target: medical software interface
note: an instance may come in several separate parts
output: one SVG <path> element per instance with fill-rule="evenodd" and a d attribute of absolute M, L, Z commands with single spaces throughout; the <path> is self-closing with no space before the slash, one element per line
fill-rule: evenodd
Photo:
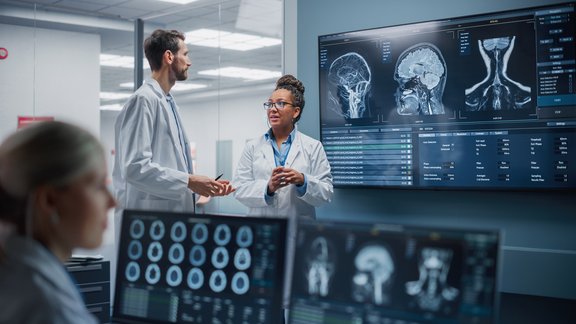
<path fill-rule="evenodd" d="M 318 36 L 319 87 L 321 138 L 331 166 L 335 187 L 395 187 L 407 189 L 456 188 L 488 190 L 529 189 L 572 189 L 576 187 L 576 93 L 575 2 L 562 4 L 491 13 Z"/>
<path fill-rule="evenodd" d="M 499 232 L 493 231 L 442 229 L 367 224 L 317 223 L 308 222 L 300 224 L 297 236 L 291 297 L 290 324 L 399 323 L 493 323 L 497 315 L 497 269 L 499 253 Z"/>
<path fill-rule="evenodd" d="M 282 317 L 283 276 L 285 252 L 286 220 L 260 218 L 133 211 L 126 211 L 123 217 L 121 237 L 118 259 L 114 308 L 115 321 L 168 323 L 274 323 Z"/>

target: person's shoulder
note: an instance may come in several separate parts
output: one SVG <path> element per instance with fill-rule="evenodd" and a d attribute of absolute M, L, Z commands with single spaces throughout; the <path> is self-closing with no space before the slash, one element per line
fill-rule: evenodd
<path fill-rule="evenodd" d="M 260 136 L 248 139 L 246 142 L 246 146 L 257 146 L 267 142 L 266 139 L 265 135 L 260 135 Z"/>
<path fill-rule="evenodd" d="M 298 130 L 298 135 L 303 143 L 310 144 L 318 145 L 319 143 L 321 146 L 321 142 L 299 131 Z"/>
<path fill-rule="evenodd" d="M 150 85 L 144 84 L 131 95 L 128 100 L 124 105 L 122 112 L 128 114 L 139 112 L 143 110 L 148 110 L 152 112 L 156 111 L 162 106 L 161 102 L 162 98 Z"/>
<path fill-rule="evenodd" d="M 0 303 L 5 307 L 13 312 L 15 316 L 21 317 L 24 313 L 33 308 L 36 311 L 40 311 L 44 313 L 53 313 L 58 306 L 52 302 L 54 296 L 50 292 L 54 289 L 40 276 L 30 268 L 15 266 L 8 264 L 4 264 L 0 269 Z"/>

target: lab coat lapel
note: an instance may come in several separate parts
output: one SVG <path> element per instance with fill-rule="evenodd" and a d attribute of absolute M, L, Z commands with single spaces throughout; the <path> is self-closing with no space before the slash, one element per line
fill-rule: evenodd
<path fill-rule="evenodd" d="M 291 147 L 286 160 L 285 166 L 288 167 L 292 167 L 293 163 L 294 162 L 301 151 L 301 140 L 298 132 L 295 132 L 295 137 L 292 142 Z"/>
<path fill-rule="evenodd" d="M 169 124 L 170 136 L 175 147 L 178 152 L 178 156 L 183 157 L 182 149 L 179 138 L 179 132 L 177 124 L 172 109 L 170 105 L 167 100 L 165 96 L 162 101 L 162 106 L 166 115 Z"/>
<path fill-rule="evenodd" d="M 271 143 L 269 140 L 265 140 L 263 144 L 262 150 L 262 154 L 265 160 L 267 165 L 269 166 L 271 170 L 275 168 L 276 167 L 275 163 L 274 154 L 273 148 Z"/>

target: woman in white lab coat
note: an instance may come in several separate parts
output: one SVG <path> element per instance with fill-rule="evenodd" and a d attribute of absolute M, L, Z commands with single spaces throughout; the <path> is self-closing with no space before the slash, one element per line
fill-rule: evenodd
<path fill-rule="evenodd" d="M 265 104 L 270 129 L 262 136 L 248 142 L 237 167 L 233 184 L 236 189 L 235 197 L 250 209 L 247 215 L 256 216 L 291 217 L 315 218 L 315 208 L 332 200 L 333 186 L 330 166 L 321 143 L 297 130 L 296 123 L 300 118 L 304 107 L 304 85 L 292 75 L 285 75 L 277 81 L 275 90 Z"/>
<path fill-rule="evenodd" d="M 36 125 L 28 126 L 7 138 L 0 147 L 0 323 L 97 323 L 96 318 L 88 311 L 78 290 L 63 265 L 75 248 L 93 249 L 101 245 L 107 224 L 107 213 L 116 203 L 106 186 L 107 175 L 104 151 L 95 137 L 80 128 L 60 122 L 46 122 Z"/>

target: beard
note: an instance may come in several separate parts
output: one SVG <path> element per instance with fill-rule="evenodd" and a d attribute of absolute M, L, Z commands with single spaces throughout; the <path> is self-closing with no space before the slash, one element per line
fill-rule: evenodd
<path fill-rule="evenodd" d="M 187 79 L 188 75 L 186 68 L 185 70 L 179 71 L 181 72 L 176 72 L 176 79 L 179 81 L 185 81 Z"/>
<path fill-rule="evenodd" d="M 187 68 L 181 69 L 183 70 L 177 70 L 173 65 L 172 69 L 177 81 L 185 81 L 187 78 L 188 77 Z"/>

